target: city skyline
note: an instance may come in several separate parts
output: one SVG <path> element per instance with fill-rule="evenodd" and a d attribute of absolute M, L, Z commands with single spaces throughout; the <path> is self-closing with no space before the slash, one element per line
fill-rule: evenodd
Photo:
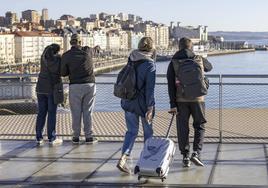
<path fill-rule="evenodd" d="M 8 11 L 16 12 L 20 18 L 21 16 L 21 12 L 28 9 L 36 10 L 40 13 L 43 8 L 47 8 L 49 12 L 49 18 L 55 19 L 59 19 L 60 16 L 64 14 L 69 14 L 78 17 L 89 17 L 90 14 L 94 14 L 102 12 L 105 12 L 109 14 L 116 14 L 120 12 L 134 14 L 140 16 L 145 20 L 150 20 L 168 25 L 172 21 L 176 22 L 178 21 L 182 22 L 182 25 L 208 25 L 210 31 L 253 31 L 255 32 L 268 31 L 268 25 L 263 24 L 263 18 L 265 17 L 266 7 L 268 7 L 268 1 L 260 0 L 258 2 L 237 0 L 233 2 L 230 0 L 206 0 L 199 2 L 192 0 L 181 2 L 174 0 L 168 0 L 168 2 L 161 0 L 146 0 L 148 1 L 140 0 L 132 1 L 128 0 L 122 1 L 110 0 L 109 2 L 101 3 L 96 0 L 91 0 L 91 2 L 87 2 L 80 0 L 80 3 L 74 1 L 66 0 L 63 5 L 61 1 L 43 0 L 31 0 L 23 1 L 15 0 L 12 4 L 6 0 L 0 0 L 5 6 L 0 6 L 0 15 L 4 15 Z M 163 10 L 164 5 L 167 9 Z M 13 6 L 15 2 L 17 6 Z"/>

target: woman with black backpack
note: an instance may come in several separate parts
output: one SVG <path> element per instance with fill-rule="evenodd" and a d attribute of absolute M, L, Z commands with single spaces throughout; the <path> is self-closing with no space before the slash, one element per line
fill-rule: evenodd
<path fill-rule="evenodd" d="M 140 119 L 143 127 L 144 137 L 144 142 L 153 135 L 152 120 L 154 115 L 155 103 L 154 91 L 155 87 L 156 72 L 155 61 L 156 55 L 153 41 L 151 37 L 143 37 L 139 42 L 137 50 L 132 51 L 129 57 L 129 61 L 127 66 L 134 64 L 136 74 L 135 77 L 136 82 L 134 88 L 135 86 L 136 93 L 134 97 L 128 98 L 121 98 L 121 106 L 125 112 L 125 117 L 127 130 L 126 132 L 122 149 L 122 155 L 118 162 L 117 167 L 120 171 L 130 174 L 131 172 L 127 163 L 127 159 L 130 155 L 136 138 L 138 134 L 139 126 Z"/>

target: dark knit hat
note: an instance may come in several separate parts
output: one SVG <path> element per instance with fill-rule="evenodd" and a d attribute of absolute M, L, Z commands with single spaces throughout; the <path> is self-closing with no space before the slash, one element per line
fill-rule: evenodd
<path fill-rule="evenodd" d="M 144 37 L 142 38 L 141 38 L 140 42 L 139 40 L 138 49 L 141 51 L 145 51 L 149 52 L 153 51 L 155 47 L 154 48 L 154 43 L 151 37 Z"/>

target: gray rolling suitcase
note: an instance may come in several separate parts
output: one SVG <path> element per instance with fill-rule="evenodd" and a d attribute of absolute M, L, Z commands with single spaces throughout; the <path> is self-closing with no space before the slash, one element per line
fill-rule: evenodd
<path fill-rule="evenodd" d="M 173 160 L 176 148 L 174 142 L 170 139 L 168 138 L 170 133 L 170 131 L 175 114 L 173 114 L 167 133 L 165 138 L 155 137 L 150 138 L 146 140 L 144 147 L 140 155 L 140 157 L 135 168 L 133 173 L 138 174 L 138 179 L 139 181 L 141 177 L 150 178 L 148 177 L 154 178 L 158 178 L 162 180 L 162 183 L 166 178 L 168 174 L 170 165 Z"/>

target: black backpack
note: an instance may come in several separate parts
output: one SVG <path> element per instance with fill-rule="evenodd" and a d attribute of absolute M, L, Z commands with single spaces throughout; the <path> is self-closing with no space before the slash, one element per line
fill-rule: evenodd
<path fill-rule="evenodd" d="M 126 99 L 130 100 L 135 99 L 139 91 L 136 84 L 137 80 L 137 75 L 136 70 L 139 65 L 145 62 L 145 60 L 136 61 L 134 62 L 129 59 L 127 65 L 123 67 L 123 69 L 119 72 L 116 83 L 114 85 L 114 92 L 113 92 L 115 96 L 122 99 Z"/>
<path fill-rule="evenodd" d="M 194 59 L 190 59 L 178 60 L 175 62 L 173 62 L 175 66 L 173 67 L 178 69 L 174 72 L 176 72 L 176 78 L 177 94 L 182 97 L 187 98 L 194 98 L 202 96 L 207 95 L 209 83 L 207 78 L 205 77 L 203 67 L 201 64 L 203 63 L 201 59 L 200 58 L 196 58 Z"/>

